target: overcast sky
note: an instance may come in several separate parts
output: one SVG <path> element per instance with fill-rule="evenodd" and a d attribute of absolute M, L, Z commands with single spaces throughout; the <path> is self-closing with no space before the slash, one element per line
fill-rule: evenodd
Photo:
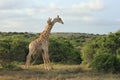
<path fill-rule="evenodd" d="M 96 33 L 102 34 L 106 34 L 110 32 L 115 32 L 120 29 L 120 0 L 0 0 L 0 31 L 5 32 L 42 32 L 46 24 L 46 22 L 49 17 L 53 18 L 57 16 L 58 14 L 63 19 L 64 23 L 64 25 L 58 23 L 53 27 L 52 32 L 72 32 L 89 33 L 93 33 L 98 34 Z"/>

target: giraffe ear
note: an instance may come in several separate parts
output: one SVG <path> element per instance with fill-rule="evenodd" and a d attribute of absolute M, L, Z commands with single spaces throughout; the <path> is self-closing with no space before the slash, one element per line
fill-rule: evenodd
<path fill-rule="evenodd" d="M 59 18 L 59 15 L 57 15 L 57 18 Z"/>
<path fill-rule="evenodd" d="M 50 24 L 52 20 L 52 18 L 48 18 L 47 23 Z"/>
<path fill-rule="evenodd" d="M 52 21 L 52 18 L 49 19 Z"/>
<path fill-rule="evenodd" d="M 52 21 L 51 20 L 53 19 L 49 17 L 48 20 Z"/>

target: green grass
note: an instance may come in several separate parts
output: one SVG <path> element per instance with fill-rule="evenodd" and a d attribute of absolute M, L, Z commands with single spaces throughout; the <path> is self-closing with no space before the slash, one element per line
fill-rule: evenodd
<path fill-rule="evenodd" d="M 102 73 L 95 72 L 88 68 L 84 66 L 76 65 L 67 65 L 57 64 L 53 64 L 53 68 L 55 69 L 48 71 L 44 70 L 43 65 L 38 65 L 30 66 L 30 68 L 29 69 L 25 69 L 24 66 L 25 65 L 20 65 L 20 67 L 24 68 L 21 70 L 2 70 L 1 68 L 0 73 L 0 80 L 119 80 L 120 78 L 120 74 Z"/>

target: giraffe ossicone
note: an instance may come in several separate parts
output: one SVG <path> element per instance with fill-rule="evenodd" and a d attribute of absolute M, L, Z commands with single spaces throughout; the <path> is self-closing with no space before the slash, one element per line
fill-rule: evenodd
<path fill-rule="evenodd" d="M 53 18 L 48 18 L 46 26 L 44 30 L 37 39 L 36 39 L 31 42 L 30 41 L 29 48 L 29 52 L 27 56 L 26 57 L 26 68 L 28 68 L 30 64 L 31 60 L 31 56 L 33 56 L 39 52 L 41 52 L 44 64 L 44 68 L 48 70 L 50 70 L 52 68 L 49 57 L 49 47 L 48 49 L 49 43 L 49 37 L 51 30 L 56 22 L 63 24 L 64 24 L 62 20 L 59 16 L 59 14 L 56 18 L 52 19 Z"/>

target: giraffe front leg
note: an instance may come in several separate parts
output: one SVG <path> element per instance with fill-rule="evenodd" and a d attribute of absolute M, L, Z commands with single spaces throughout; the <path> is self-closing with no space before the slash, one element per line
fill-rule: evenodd
<path fill-rule="evenodd" d="M 49 56 L 47 49 L 45 52 L 45 58 L 47 65 L 47 70 L 53 69 L 52 68 Z"/>
<path fill-rule="evenodd" d="M 44 58 L 47 70 L 50 70 L 51 69 L 51 65 L 49 57 L 48 48 L 48 41 L 44 41 L 42 44 L 43 54 L 44 52 Z"/>
<path fill-rule="evenodd" d="M 44 66 L 45 70 L 50 70 L 51 68 L 49 57 L 49 56 L 47 52 L 48 51 L 43 50 L 42 53 L 43 60 L 44 62 Z"/>
<path fill-rule="evenodd" d="M 44 64 L 44 67 L 46 71 L 47 69 L 47 63 L 46 63 L 44 51 L 42 51 L 42 56 Z"/>
<path fill-rule="evenodd" d="M 46 58 L 47 56 L 46 60 L 47 59 L 48 68 L 51 69 L 53 69 L 51 65 L 51 63 L 50 58 L 48 53 L 46 53 Z"/>

